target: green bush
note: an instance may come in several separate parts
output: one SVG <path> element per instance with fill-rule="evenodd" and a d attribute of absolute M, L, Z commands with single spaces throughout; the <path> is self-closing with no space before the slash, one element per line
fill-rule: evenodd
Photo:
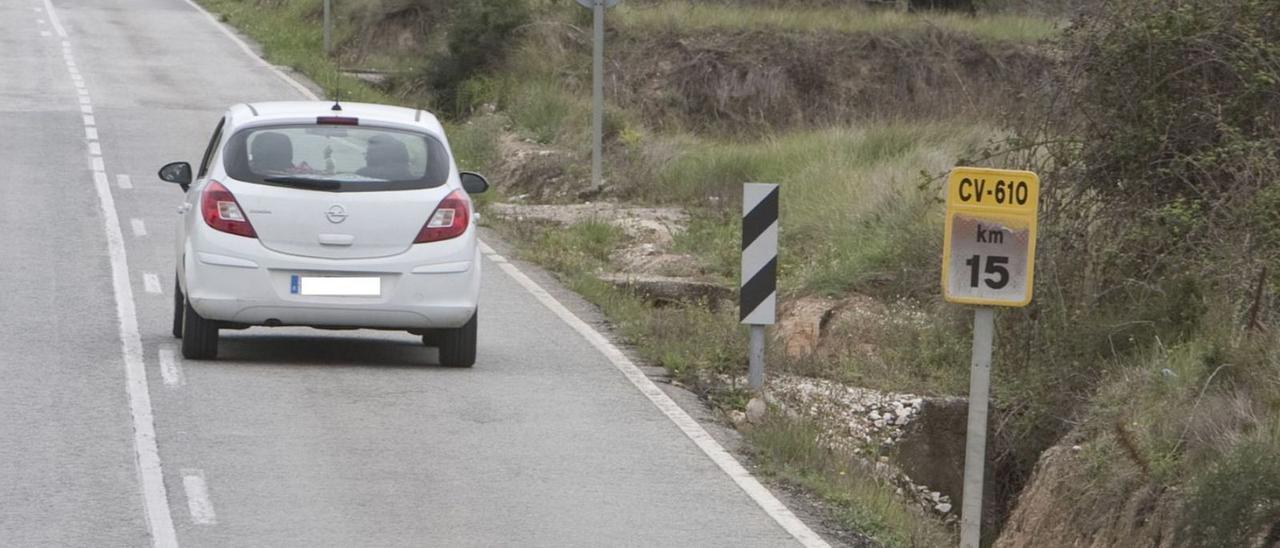
<path fill-rule="evenodd" d="M 1280 539 L 1277 534 L 1280 530 L 1280 460 L 1277 456 L 1280 440 L 1249 440 L 1238 446 L 1222 459 L 1199 476 L 1193 486 L 1187 507 L 1183 533 L 1193 546 L 1220 547 L 1256 546 L 1259 539 L 1265 535 L 1269 538 L 1262 545 L 1271 546 Z"/>
<path fill-rule="evenodd" d="M 459 92 L 463 83 L 478 75 L 484 74 L 497 68 L 511 49 L 518 45 L 517 30 L 532 21 L 532 10 L 526 0 L 470 0 L 454 4 L 451 15 L 452 23 L 448 31 L 445 51 L 431 57 L 430 64 L 426 69 L 426 82 L 434 97 L 437 109 L 452 115 L 464 114 Z"/>

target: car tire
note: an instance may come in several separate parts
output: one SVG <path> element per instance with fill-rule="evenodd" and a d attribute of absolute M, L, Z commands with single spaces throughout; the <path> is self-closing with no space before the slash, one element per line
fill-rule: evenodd
<path fill-rule="evenodd" d="M 183 310 L 182 343 L 182 353 L 185 359 L 206 360 L 216 359 L 218 347 L 219 329 L 216 322 L 202 318 L 191 306 L 189 302 L 184 302 Z"/>
<path fill-rule="evenodd" d="M 473 314 L 467 323 L 461 328 L 440 330 L 432 335 L 424 336 L 424 344 L 430 338 L 433 342 L 437 343 L 440 365 L 447 367 L 472 367 L 476 359 L 478 312 Z"/>
<path fill-rule="evenodd" d="M 184 310 L 185 300 L 180 286 L 175 277 L 174 298 L 172 328 L 172 336 L 181 340 L 183 332 Z"/>

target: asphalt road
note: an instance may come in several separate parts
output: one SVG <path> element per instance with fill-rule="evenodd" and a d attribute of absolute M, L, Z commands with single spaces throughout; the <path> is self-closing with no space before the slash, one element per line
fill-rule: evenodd
<path fill-rule="evenodd" d="M 8 0 L 0 5 L 0 334 L 0 546 L 781 546 L 796 544 L 808 531 L 737 468 L 712 458 L 718 447 L 655 394 L 616 351 L 495 254 L 485 258 L 478 365 L 470 371 L 434 367 L 434 353 L 409 334 L 270 329 L 224 332 L 220 361 L 183 363 L 169 329 L 174 265 L 173 234 L 182 191 L 155 178 L 156 168 L 170 160 L 196 161 L 223 109 L 234 102 L 300 99 L 305 95 L 251 55 L 186 0 Z"/>

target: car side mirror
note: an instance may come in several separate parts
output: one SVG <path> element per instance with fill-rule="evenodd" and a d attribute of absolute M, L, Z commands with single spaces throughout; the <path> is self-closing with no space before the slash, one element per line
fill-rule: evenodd
<path fill-rule="evenodd" d="M 486 192 L 489 188 L 489 184 L 486 178 L 476 173 L 463 171 L 459 173 L 462 186 L 468 194 L 477 194 Z"/>
<path fill-rule="evenodd" d="M 164 181 L 178 184 L 184 191 L 188 190 L 193 180 L 191 164 L 185 162 L 175 162 L 164 165 L 158 172 L 159 178 Z"/>

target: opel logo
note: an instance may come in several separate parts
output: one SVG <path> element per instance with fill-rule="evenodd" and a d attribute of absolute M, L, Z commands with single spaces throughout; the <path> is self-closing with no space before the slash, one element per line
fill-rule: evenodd
<path fill-rule="evenodd" d="M 348 215 L 345 209 L 340 205 L 333 205 L 327 210 L 326 215 L 327 219 L 332 223 L 339 224 L 345 221 Z"/>

